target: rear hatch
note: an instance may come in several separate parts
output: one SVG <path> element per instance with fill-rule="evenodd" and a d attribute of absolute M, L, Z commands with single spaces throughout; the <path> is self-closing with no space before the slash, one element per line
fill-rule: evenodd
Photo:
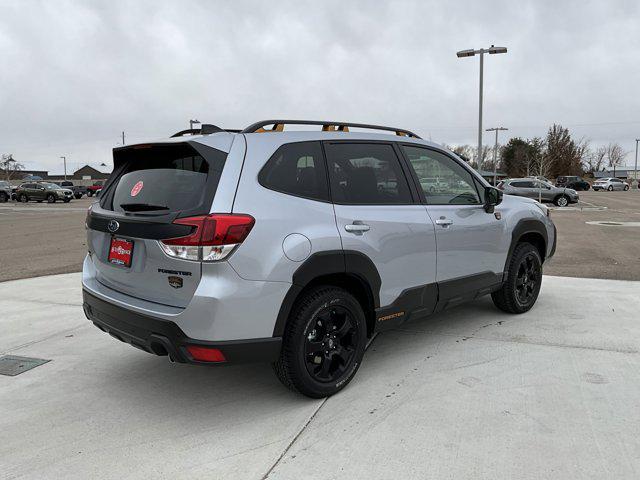
<path fill-rule="evenodd" d="M 188 236 L 196 229 L 189 221 L 180 223 L 182 219 L 208 215 L 210 210 L 227 157 L 226 152 L 194 142 L 182 142 L 131 146 L 114 150 L 114 170 L 102 193 L 100 202 L 93 205 L 88 214 L 87 222 L 88 248 L 97 273 L 97 280 L 105 286 L 134 297 L 171 306 L 185 307 L 192 298 L 201 279 L 201 262 L 196 259 L 181 258 L 166 252 L 161 241 Z"/>

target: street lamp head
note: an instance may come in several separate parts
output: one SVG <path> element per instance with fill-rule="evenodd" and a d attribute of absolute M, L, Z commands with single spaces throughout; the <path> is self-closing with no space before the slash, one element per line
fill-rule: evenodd
<path fill-rule="evenodd" d="M 505 47 L 496 47 L 492 45 L 488 50 L 489 54 L 496 54 L 507 53 L 507 48 Z"/>
<path fill-rule="evenodd" d="M 467 49 L 467 50 L 458 51 L 456 55 L 457 55 L 458 58 L 469 57 L 471 57 L 475 55 L 475 50 L 471 49 Z"/>

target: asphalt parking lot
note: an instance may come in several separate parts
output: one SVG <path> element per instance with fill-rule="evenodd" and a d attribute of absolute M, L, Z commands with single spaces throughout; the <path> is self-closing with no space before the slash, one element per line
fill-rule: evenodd
<path fill-rule="evenodd" d="M 640 280 L 640 226 L 589 225 L 588 221 L 621 222 L 640 222 L 640 190 L 634 189 L 627 192 L 580 192 L 581 202 L 576 206 L 553 210 L 552 217 L 558 228 L 558 248 L 555 256 L 545 267 L 545 273 L 558 276 Z M 86 250 L 84 223 L 86 210 L 94 199 L 83 198 L 67 204 L 57 203 L 52 205 L 33 203 L 26 204 L 12 203 L 0 204 L 0 224 L 2 233 L 0 241 L 0 281 L 54 274 L 80 271 Z"/>
<path fill-rule="evenodd" d="M 13 479 L 221 478 L 230 479 L 385 479 L 389 478 L 454 479 L 637 479 L 640 466 L 640 325 L 636 320 L 640 305 L 640 282 L 545 277 L 539 301 L 530 312 L 516 317 L 498 312 L 486 298 L 378 336 L 367 351 L 361 370 L 347 389 L 327 400 L 310 400 L 287 391 L 279 384 L 268 365 L 209 368 L 174 364 L 121 343 L 98 330 L 85 319 L 81 309 L 80 274 L 75 273 L 0 283 L 0 353 L 52 360 L 15 377 L 0 376 L 0 478 Z"/>

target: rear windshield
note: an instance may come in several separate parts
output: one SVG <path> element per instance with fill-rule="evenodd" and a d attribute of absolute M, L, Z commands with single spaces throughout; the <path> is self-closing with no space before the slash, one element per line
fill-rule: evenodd
<path fill-rule="evenodd" d="M 180 144 L 156 145 L 143 148 L 131 148 L 114 155 L 114 159 L 119 167 L 119 174 L 109 189 L 109 194 L 104 200 L 103 208 L 109 208 L 118 212 L 152 212 L 165 213 L 181 211 L 208 213 L 223 169 L 227 154 L 214 148 L 198 146 L 198 151 L 188 143 Z"/>

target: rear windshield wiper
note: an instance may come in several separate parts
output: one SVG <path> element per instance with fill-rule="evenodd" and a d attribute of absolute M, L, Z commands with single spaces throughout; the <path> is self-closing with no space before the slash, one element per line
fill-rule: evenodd
<path fill-rule="evenodd" d="M 120 204 L 120 207 L 124 210 L 133 212 L 146 211 L 165 210 L 169 210 L 168 206 L 161 205 L 157 205 L 142 203 L 128 203 L 124 204 Z"/>

